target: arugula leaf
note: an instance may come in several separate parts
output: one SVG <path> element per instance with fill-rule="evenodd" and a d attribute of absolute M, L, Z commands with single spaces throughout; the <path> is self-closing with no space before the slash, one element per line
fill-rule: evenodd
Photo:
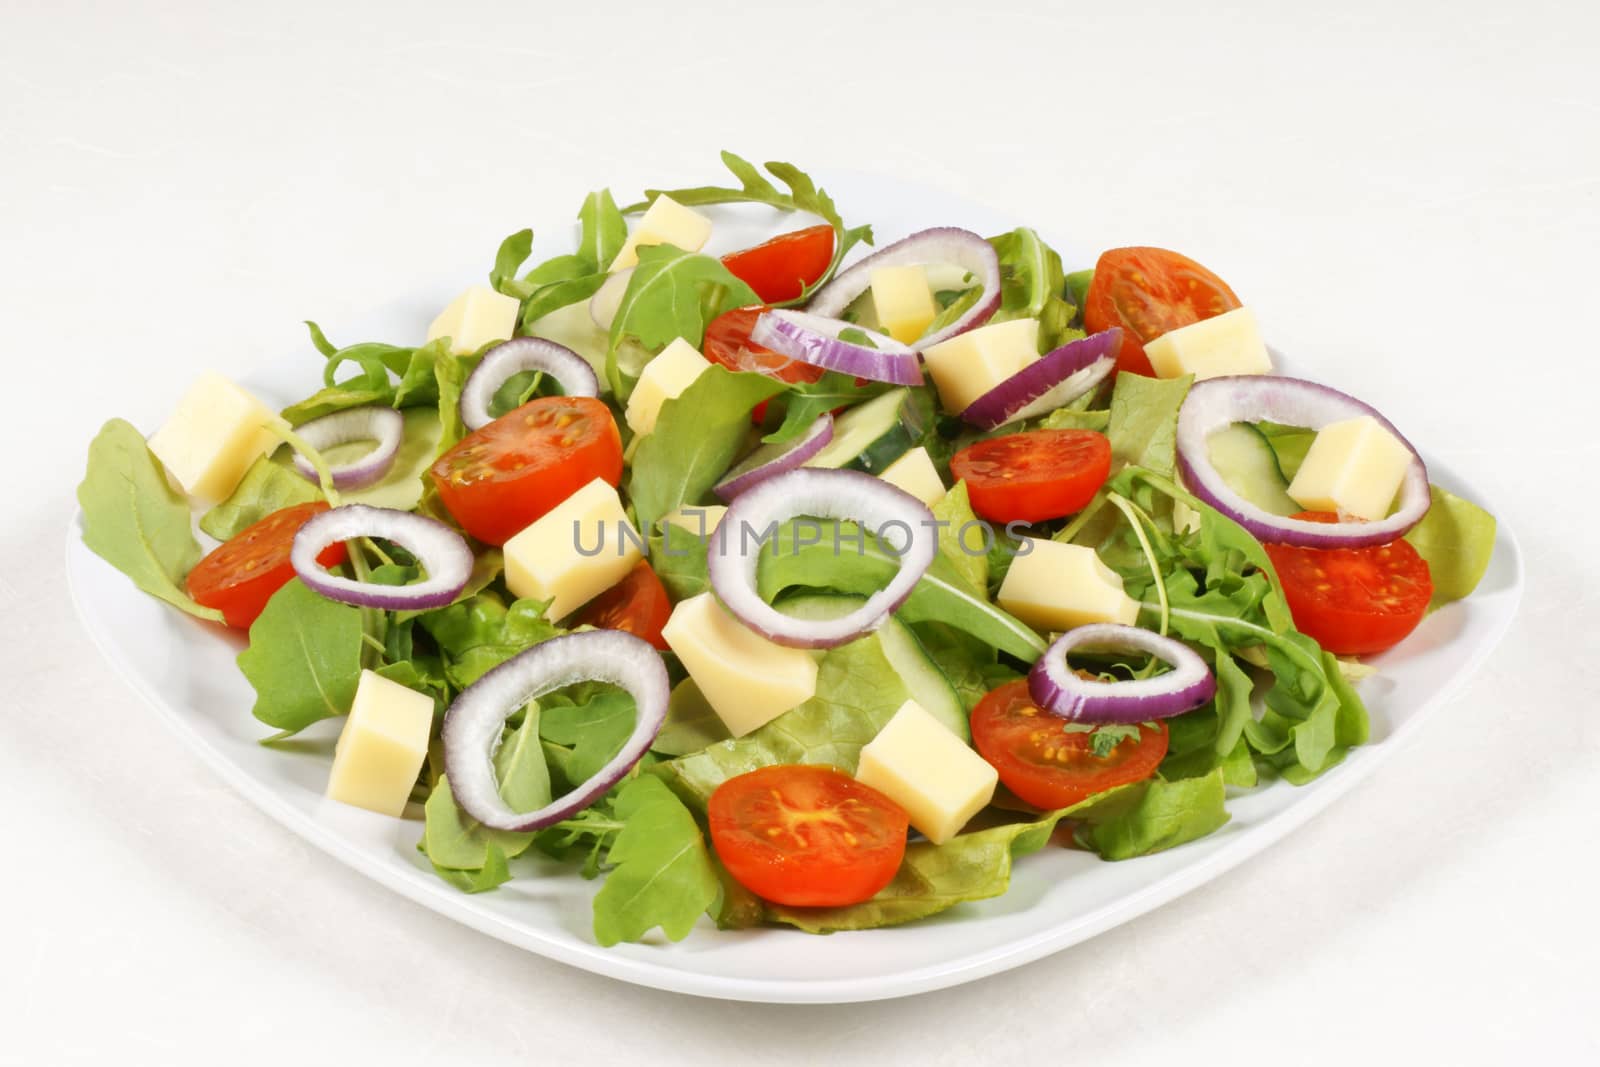
<path fill-rule="evenodd" d="M 386 382 L 380 387 L 369 387 L 359 383 L 352 385 L 340 385 L 325 387 L 306 399 L 284 408 L 280 414 L 294 428 L 325 415 L 352 408 L 376 404 L 391 405 L 394 399 L 394 388 Z"/>
<path fill-rule="evenodd" d="M 1230 818 L 1224 807 L 1225 785 L 1221 767 L 1205 776 L 1172 781 L 1155 778 L 1131 788 L 1107 802 L 1083 812 L 1087 824 L 1078 830 L 1078 841 L 1107 860 L 1120 860 L 1161 851 L 1206 836 L 1227 823 Z"/>
<path fill-rule="evenodd" d="M 995 322 L 1032 317 L 1040 320 L 1039 343 L 1041 352 L 1049 352 L 1084 333 L 1070 327 L 1078 309 L 1063 297 L 1065 283 L 1060 256 L 1031 228 L 1020 228 L 989 239 L 999 256 L 1002 280 L 1001 307 L 994 317 Z"/>
<path fill-rule="evenodd" d="M 654 431 L 639 441 L 629 473 L 628 490 L 641 531 L 652 532 L 658 519 L 685 504 L 698 503 L 733 462 L 748 435 L 750 410 L 783 389 L 783 383 L 756 373 L 733 373 L 717 365 L 701 373 L 682 394 L 663 403 Z"/>
<path fill-rule="evenodd" d="M 799 538 L 795 523 L 788 523 L 763 548 L 764 555 L 758 571 L 758 589 L 769 602 L 788 589 L 826 589 L 867 597 L 884 587 L 898 568 L 898 560 L 870 536 L 863 538 L 862 551 L 857 552 L 857 528 L 854 524 L 822 525 L 823 537 L 819 543 L 795 544 Z M 973 589 L 951 561 L 939 555 L 896 614 L 904 623 L 944 622 L 1031 664 L 1042 653 L 1046 643 L 1029 627 L 990 603 L 983 593 Z M 808 522 L 806 532 L 815 532 Z"/>
<path fill-rule="evenodd" d="M 187 593 L 182 582 L 203 555 L 191 529 L 189 502 L 168 484 L 166 473 L 138 430 L 125 420 L 108 420 L 90 445 L 85 475 L 76 493 L 82 511 L 84 545 L 134 581 L 138 588 L 196 617 L 222 622 L 221 612 L 197 604 Z"/>
<path fill-rule="evenodd" d="M 624 941 L 637 941 L 657 925 L 673 941 L 684 938 L 719 894 L 719 882 L 699 826 L 684 804 L 657 778 L 642 775 L 626 782 L 617 793 L 612 813 L 624 825 L 609 848 L 607 862 L 613 867 L 593 902 L 595 939 L 606 948 Z"/>
<path fill-rule="evenodd" d="M 1435 485 L 1430 487 L 1432 501 L 1427 516 L 1404 537 L 1428 564 L 1434 588 L 1431 607 L 1436 608 L 1452 601 L 1465 598 L 1476 588 L 1486 572 L 1493 552 L 1496 534 L 1496 519 L 1482 508 Z"/>
<path fill-rule="evenodd" d="M 741 202 L 766 204 L 787 211 L 803 211 L 819 216 L 831 225 L 835 232 L 835 249 L 831 263 L 818 280 L 794 300 L 778 306 L 802 305 L 815 290 L 831 278 L 846 255 L 858 242 L 873 243 L 871 226 L 846 227 L 831 197 L 804 172 L 790 163 L 770 162 L 764 164 L 768 172 L 788 187 L 789 193 L 782 193 L 754 165 L 731 152 L 723 151 L 721 157 L 723 163 L 740 183 L 740 188 L 701 186 L 670 190 L 648 189 L 644 200 L 621 209 L 625 215 L 644 211 L 656 197 L 665 194 L 686 207 Z"/>
<path fill-rule="evenodd" d="M 763 443 L 783 443 L 800 438 L 822 414 L 866 401 L 893 388 L 889 383 L 871 382 L 857 386 L 855 377 L 828 370 L 815 382 L 792 383 L 780 399 L 784 406 L 784 417 L 780 426 L 763 437 Z"/>
<path fill-rule="evenodd" d="M 437 393 L 437 414 L 439 430 L 434 458 L 442 455 L 461 440 L 467 433 L 459 411 L 460 399 L 467 375 L 467 364 L 462 358 L 441 358 L 434 362 L 434 371 Z"/>
<path fill-rule="evenodd" d="M 889 720 L 911 695 L 884 655 L 878 636 L 871 634 L 826 652 L 820 661 L 816 692 L 812 698 L 743 737 L 728 740 L 660 765 L 656 771 L 669 779 L 678 791 L 702 807 L 719 784 L 740 774 L 775 764 L 828 764 L 853 774 L 862 748 Z"/>
<path fill-rule="evenodd" d="M 660 523 L 660 530 L 651 537 L 650 563 L 675 603 L 709 590 L 708 563 L 707 557 L 710 531 L 703 537 L 672 522 Z"/>
<path fill-rule="evenodd" d="M 505 238 L 497 251 L 494 264 L 489 275 L 489 283 L 497 291 L 520 298 L 520 294 L 507 288 L 507 282 L 514 282 L 516 273 L 531 254 L 533 241 L 533 230 L 523 229 Z"/>
<path fill-rule="evenodd" d="M 321 719 L 345 715 L 353 702 L 362 667 L 363 631 L 362 610 L 321 597 L 294 577 L 271 597 L 261 614 L 250 627 L 250 644 L 237 658 L 238 667 L 257 693 L 252 712 L 257 719 L 285 733 L 295 733 Z"/>
<path fill-rule="evenodd" d="M 614 395 L 621 399 L 627 396 L 616 355 L 624 339 L 633 338 L 649 350 L 659 350 L 680 336 L 699 348 L 708 322 L 725 311 L 761 302 L 753 290 L 712 256 L 684 251 L 668 243 L 639 248 L 639 257 L 610 328 L 605 375 Z"/>
<path fill-rule="evenodd" d="M 936 522 L 942 523 L 938 530 L 940 550 L 958 575 L 965 579 L 975 593 L 983 594 L 988 588 L 989 557 L 984 548 L 989 527 L 979 521 L 971 506 L 968 489 L 964 480 L 959 480 L 931 509 Z"/>
<path fill-rule="evenodd" d="M 607 687 L 585 686 L 575 696 L 563 700 L 558 694 L 544 698 L 539 731 L 541 738 L 573 749 L 564 767 L 568 779 L 574 783 L 588 780 L 615 756 L 632 734 L 636 718 L 635 701 L 625 692 Z"/>
<path fill-rule="evenodd" d="M 847 327 L 839 332 L 838 340 L 874 350 L 878 347 L 873 341 L 871 337 L 865 330 L 855 327 Z"/>
<path fill-rule="evenodd" d="M 623 214 L 618 208 L 609 189 L 602 189 L 587 196 L 579 213 L 581 229 L 577 256 L 595 272 L 603 272 L 608 268 L 626 242 L 627 228 Z"/>

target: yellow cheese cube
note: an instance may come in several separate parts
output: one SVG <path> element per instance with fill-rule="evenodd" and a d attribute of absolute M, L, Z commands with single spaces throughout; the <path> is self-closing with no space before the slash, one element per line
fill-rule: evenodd
<path fill-rule="evenodd" d="M 1252 309 L 1242 307 L 1174 330 L 1144 344 L 1144 349 L 1158 378 L 1173 378 L 1191 374 L 1198 380 L 1228 375 L 1263 374 L 1272 371 L 1272 364 Z"/>
<path fill-rule="evenodd" d="M 365 669 L 360 676 L 354 701 L 338 741 L 326 793 L 332 799 L 390 816 L 401 816 L 427 755 L 434 710 L 432 698 Z"/>
<path fill-rule="evenodd" d="M 287 423 L 253 396 L 223 376 L 208 372 L 200 377 L 183 396 L 171 418 L 147 441 L 150 449 L 185 492 L 209 503 L 228 498 L 255 460 L 272 451 L 280 439 L 274 432 L 274 427 L 287 427 Z"/>
<path fill-rule="evenodd" d="M 662 406 L 666 400 L 680 396 L 711 365 L 690 343 L 681 337 L 674 340 L 646 364 L 629 398 L 625 411 L 625 421 L 636 434 L 642 436 L 653 431 Z"/>
<path fill-rule="evenodd" d="M 1038 320 L 1027 318 L 979 327 L 922 350 L 924 360 L 947 412 L 960 413 L 979 397 L 1039 358 L 1038 345 Z"/>
<path fill-rule="evenodd" d="M 505 583 L 517 598 L 551 601 L 545 615 L 551 622 L 562 619 L 622 579 L 643 556 L 642 540 L 627 518 L 616 489 L 597 477 L 504 544 Z"/>
<path fill-rule="evenodd" d="M 908 451 L 892 463 L 880 475 L 881 479 L 905 491 L 925 504 L 931 507 L 946 495 L 946 489 L 926 448 L 920 446 Z"/>
<path fill-rule="evenodd" d="M 667 244 L 692 252 L 702 248 L 710 236 L 712 223 L 709 218 L 663 195 L 658 195 L 651 203 L 634 231 L 627 239 L 610 266 L 612 272 L 636 266 L 638 262 L 637 250 L 640 246 Z"/>
<path fill-rule="evenodd" d="M 907 701 L 875 738 L 862 749 L 855 779 L 887 795 L 907 812 L 911 825 L 936 845 L 947 841 L 992 800 L 999 776 L 993 767 L 915 701 Z"/>
<path fill-rule="evenodd" d="M 875 311 L 881 329 L 900 342 L 910 344 L 919 338 L 937 315 L 937 309 L 924 267 L 915 265 L 884 267 L 871 271 L 870 288 Z"/>
<path fill-rule="evenodd" d="M 1375 418 L 1365 415 L 1329 424 L 1317 433 L 1298 471 L 1287 490 L 1289 496 L 1308 510 L 1335 511 L 1364 520 L 1377 520 L 1386 517 L 1412 458 L 1404 444 Z"/>
<path fill-rule="evenodd" d="M 1139 603 L 1126 595 L 1120 576 L 1103 563 L 1091 548 L 1036 538 L 1024 538 L 1031 550 L 1014 558 L 996 598 L 1000 606 L 1024 622 L 1043 631 L 1064 631 L 1088 623 L 1108 622 L 1134 625 L 1139 612 Z"/>
<path fill-rule="evenodd" d="M 707 592 L 677 604 L 662 633 L 708 702 L 735 737 L 745 735 L 815 695 L 818 663 L 808 652 L 775 644 L 747 628 Z"/>
<path fill-rule="evenodd" d="M 427 332 L 428 342 L 447 336 L 451 338 L 451 353 L 455 355 L 470 355 L 491 342 L 508 340 L 514 335 L 520 308 L 519 301 L 486 285 L 479 285 L 467 289 L 432 321 Z"/>

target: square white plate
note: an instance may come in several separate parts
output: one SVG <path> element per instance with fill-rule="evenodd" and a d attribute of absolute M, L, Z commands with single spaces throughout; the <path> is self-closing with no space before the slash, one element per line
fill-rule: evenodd
<path fill-rule="evenodd" d="M 232 661 L 244 644 L 238 636 L 184 616 L 146 595 L 82 545 L 80 520 L 74 519 L 66 543 L 68 579 L 81 620 L 108 661 L 226 781 L 293 832 L 390 889 L 479 931 L 553 959 L 634 983 L 692 994 L 750 1001 L 828 1003 L 897 997 L 962 983 L 1029 962 L 1125 922 L 1215 877 L 1285 836 L 1373 772 L 1490 654 L 1513 618 L 1523 587 L 1523 563 L 1514 537 L 1502 522 L 1490 570 L 1474 596 L 1433 614 L 1398 649 L 1374 660 L 1381 673 L 1360 686 L 1373 718 L 1373 740 L 1307 787 L 1278 783 L 1230 798 L 1231 823 L 1208 838 L 1156 855 L 1118 863 L 1104 863 L 1089 853 L 1053 848 L 1017 863 L 1010 892 L 995 900 L 959 906 L 933 919 L 896 928 L 818 937 L 784 929 L 720 932 L 707 920 L 682 943 L 652 942 L 601 949 L 590 936 L 590 898 L 596 886 L 549 862 L 550 877 L 522 876 L 490 893 L 466 896 L 436 878 L 414 846 L 422 833 L 419 813 L 399 821 L 327 801 L 322 796 L 338 721 L 324 722 L 290 743 L 266 749 L 256 742 L 271 731 L 249 715 L 254 695 Z M 960 225 L 995 234 L 1018 224 L 983 208 L 922 187 L 868 176 L 841 175 L 826 182 L 847 220 L 872 219 L 879 245 L 927 225 Z M 328 330 L 339 342 L 420 337 L 430 314 L 471 278 L 461 275 L 419 291 L 368 318 Z M 315 389 L 319 362 L 307 346 L 246 383 L 265 397 L 287 403 Z M 743 247 L 776 231 L 779 216 L 764 209 L 713 209 L 718 221 L 712 251 Z M 1469 484 L 1430 462 L 1432 480 L 1487 507 Z M 538 258 L 572 250 L 573 226 L 554 226 L 563 244 L 538 243 Z M 1088 256 L 1064 247 L 1068 264 L 1091 262 Z"/>

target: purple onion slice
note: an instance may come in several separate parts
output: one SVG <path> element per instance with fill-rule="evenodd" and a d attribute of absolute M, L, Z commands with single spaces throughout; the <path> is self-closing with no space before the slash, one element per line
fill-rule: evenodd
<path fill-rule="evenodd" d="M 1198 707 L 1213 697 L 1217 688 L 1214 676 L 1203 659 L 1185 644 L 1148 630 L 1120 624 L 1106 623 L 1080 626 L 1058 636 L 1028 673 L 1029 696 L 1046 712 L 1069 721 L 1096 724 L 1132 724 L 1174 716 Z M 1174 667 L 1171 672 L 1144 679 L 1106 682 L 1081 678 L 1067 662 L 1068 652 L 1086 649 L 1145 651 Z"/>
<path fill-rule="evenodd" d="M 984 430 L 992 430 L 1008 423 L 1044 414 L 1068 403 L 1097 386 L 1108 377 L 1116 365 L 1116 356 L 1121 340 L 1121 328 L 1114 327 L 1090 336 L 1072 341 L 1041 357 L 972 402 L 961 414 L 963 420 Z"/>
<path fill-rule="evenodd" d="M 297 574 L 307 586 L 328 599 L 360 607 L 401 610 L 426 610 L 451 604 L 471 578 L 475 557 L 463 537 L 444 523 L 414 513 L 353 503 L 322 512 L 305 523 L 295 535 L 290 559 Z M 417 559 L 426 576 L 422 581 L 404 586 L 390 586 L 348 579 L 327 572 L 316 559 L 329 545 L 362 537 L 386 540 L 403 547 Z"/>
<path fill-rule="evenodd" d="M 476 430 L 494 420 L 488 408 L 496 392 L 513 376 L 524 371 L 538 371 L 555 379 L 566 396 L 599 396 L 599 381 L 591 365 L 579 355 L 565 346 L 543 338 L 519 337 L 500 343 L 488 351 L 463 385 L 459 408 L 464 425 L 470 430 Z"/>
<path fill-rule="evenodd" d="M 950 263 L 976 277 L 984 292 L 979 300 L 957 319 L 934 333 L 917 340 L 918 349 L 928 347 L 986 323 L 1001 306 L 1001 275 L 998 255 L 988 241 L 974 232 L 954 227 L 938 227 L 921 231 L 889 245 L 857 262 L 839 274 L 813 296 L 807 306 L 808 312 L 825 317 L 838 317 L 870 286 L 872 271 L 883 267 Z"/>
<path fill-rule="evenodd" d="M 731 502 L 734 498 L 763 481 L 783 472 L 799 467 L 819 453 L 833 438 L 833 420 L 831 414 L 825 413 L 818 417 L 800 438 L 791 442 L 761 445 L 730 469 L 721 481 L 712 489 L 723 500 Z"/>
<path fill-rule="evenodd" d="M 665 721 L 670 693 L 668 675 L 660 654 L 644 640 L 620 630 L 592 630 L 558 636 L 535 645 L 496 667 L 461 692 L 447 710 L 442 729 L 445 770 L 454 799 L 467 814 L 491 829 L 520 832 L 542 829 L 590 806 L 620 781 L 648 750 Z M 633 731 L 618 753 L 591 778 L 537 811 L 516 813 L 502 800 L 492 761 L 508 717 L 531 701 L 560 688 L 589 680 L 617 685 L 634 697 L 636 711 Z"/>
<path fill-rule="evenodd" d="M 369 485 L 383 478 L 393 466 L 404 437 L 404 419 L 400 412 L 387 406 L 373 405 L 344 410 L 320 417 L 298 427 L 296 432 L 306 443 L 320 452 L 341 444 L 363 441 L 375 442 L 374 449 L 356 459 L 330 469 L 332 484 L 337 489 L 352 489 Z M 292 459 L 296 471 L 315 484 L 321 483 L 318 472 L 306 458 L 296 453 Z"/>
<path fill-rule="evenodd" d="M 1374 408 L 1337 390 L 1305 380 L 1277 376 L 1243 375 L 1214 378 L 1194 383 L 1180 411 L 1176 438 L 1178 465 L 1184 484 L 1194 495 L 1238 523 L 1260 541 L 1312 548 L 1357 547 L 1386 544 L 1405 534 L 1425 516 L 1431 503 L 1427 471 L 1415 448 Z M 1321 523 L 1278 516 L 1251 503 L 1229 486 L 1210 461 L 1207 439 L 1212 433 L 1236 422 L 1269 421 L 1319 431 L 1331 423 L 1365 415 L 1372 416 L 1411 452 L 1412 459 L 1401 484 L 1398 509 L 1384 519 L 1370 522 Z"/>
<path fill-rule="evenodd" d="M 707 557 L 711 587 L 724 606 L 752 630 L 778 644 L 802 648 L 829 648 L 844 644 L 876 629 L 908 597 L 937 554 L 937 529 L 931 510 L 911 495 L 875 477 L 854 471 L 801 468 L 769 478 L 735 498 L 719 525 L 719 536 L 711 539 Z M 857 522 L 868 535 L 875 534 L 898 546 L 903 533 L 904 547 L 898 552 L 900 568 L 885 588 L 871 595 L 859 609 L 834 619 L 804 620 L 789 617 L 765 602 L 758 592 L 757 579 L 763 530 L 801 516 Z M 854 541 L 843 550 L 854 551 Z"/>
<path fill-rule="evenodd" d="M 751 332 L 751 341 L 789 358 L 861 378 L 901 385 L 921 385 L 923 380 L 919 356 L 915 350 L 882 333 L 864 329 L 841 319 L 824 317 L 807 312 L 781 309 L 764 312 L 757 320 Z M 854 330 L 869 340 L 871 345 L 841 339 L 840 333 Z"/>

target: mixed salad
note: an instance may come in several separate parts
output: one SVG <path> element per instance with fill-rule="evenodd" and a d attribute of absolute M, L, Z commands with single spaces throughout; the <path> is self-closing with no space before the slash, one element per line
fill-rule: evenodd
<path fill-rule="evenodd" d="M 1494 519 L 1430 482 L 1418 453 L 1373 407 L 1333 389 L 1276 373 L 1250 307 L 1196 261 L 1160 248 L 1114 248 L 1077 273 L 1031 228 L 988 237 L 939 225 L 862 255 L 872 229 L 846 225 L 831 198 L 797 167 L 723 155 L 736 184 L 656 191 L 622 208 L 605 189 L 583 201 L 578 249 L 527 268 L 533 233 L 506 238 L 487 277 L 442 310 L 424 338 L 336 345 L 311 323 L 323 385 L 279 412 L 219 375 L 202 378 L 154 436 L 112 419 L 93 442 L 79 496 L 86 545 L 171 606 L 248 638 L 238 658 L 270 746 L 326 718 L 344 717 L 329 773 L 329 796 L 388 816 L 423 815 L 418 850 L 440 877 L 467 893 L 561 870 L 603 882 L 593 900 L 598 942 L 684 937 L 705 913 L 725 928 L 778 923 L 817 933 L 897 924 L 1005 892 L 1014 858 L 1054 843 L 1117 861 L 1184 844 L 1226 824 L 1228 796 L 1278 778 L 1305 784 L 1369 737 L 1358 681 L 1434 607 L 1468 595 L 1487 569 Z M 705 204 L 768 204 L 787 221 L 769 242 L 724 253 Z"/>

